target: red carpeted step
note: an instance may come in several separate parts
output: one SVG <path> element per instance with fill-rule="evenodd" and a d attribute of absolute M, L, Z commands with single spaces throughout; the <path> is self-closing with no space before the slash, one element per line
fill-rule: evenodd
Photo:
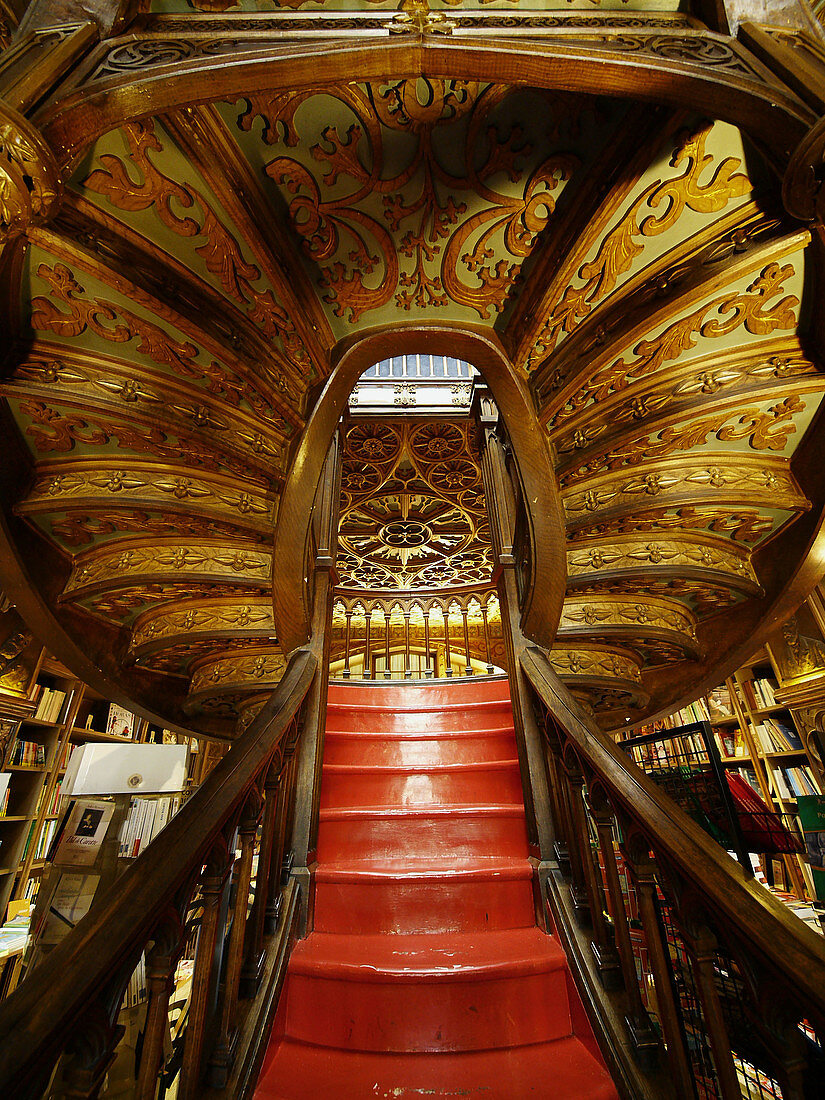
<path fill-rule="evenodd" d="M 482 934 L 375 936 L 343 936 L 316 933 L 293 951 L 286 1010 L 286 1035 L 305 1042 L 368 1051 L 410 1051 L 475 1050 L 542 1042 L 568 1035 L 571 1029 L 564 956 L 557 944 L 535 927 Z"/>
<path fill-rule="evenodd" d="M 514 735 L 512 726 L 481 732 L 474 731 L 467 733 L 453 732 L 447 740 L 440 733 L 400 735 L 394 732 L 355 733 L 351 732 L 327 732 L 325 737 L 324 756 L 325 763 L 358 765 L 373 764 L 377 766 L 437 765 L 472 761 L 478 763 L 512 759 L 514 749 Z"/>
<path fill-rule="evenodd" d="M 517 759 L 481 763 L 469 762 L 446 764 L 412 765 L 324 764 L 321 799 L 321 809 L 387 806 L 420 806 L 426 804 L 475 804 L 490 802 L 519 804 L 521 797 L 521 779 Z"/>
<path fill-rule="evenodd" d="M 508 928 L 531 927 L 535 922 L 531 867 L 526 860 L 488 860 L 476 858 L 464 866 L 454 859 L 440 863 L 434 861 L 422 869 L 412 870 L 407 862 L 373 864 L 363 863 L 326 863 L 317 870 L 314 927 L 319 932 L 349 933 L 353 935 L 415 933 L 481 932 Z"/>
<path fill-rule="evenodd" d="M 547 1043 L 488 1051 L 431 1054 L 423 1053 L 375 1053 L 365 1057 L 361 1052 L 314 1046 L 287 1039 L 273 1053 L 265 1065 L 256 1100 L 389 1100 L 419 1100 L 426 1096 L 467 1100 L 525 1100 L 551 1097 L 566 1100 L 616 1100 L 617 1092 L 601 1065 L 576 1037 L 568 1037 Z"/>
<path fill-rule="evenodd" d="M 404 858 L 419 862 L 442 857 L 447 850 L 458 859 L 465 860 L 473 856 L 502 857 L 527 856 L 527 842 L 523 807 L 515 805 L 485 805 L 481 806 L 445 806 L 401 809 L 387 808 L 352 810 L 321 810 L 317 849 L 318 861 L 395 859 Z"/>

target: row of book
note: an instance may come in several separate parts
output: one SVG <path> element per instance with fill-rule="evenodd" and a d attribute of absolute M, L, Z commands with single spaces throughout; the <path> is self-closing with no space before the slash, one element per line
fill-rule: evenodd
<path fill-rule="evenodd" d="M 137 965 L 130 978 L 123 999 L 122 1008 L 131 1008 L 144 1002 L 147 998 L 147 985 L 145 959 L 145 955 L 141 955 Z"/>
<path fill-rule="evenodd" d="M 45 859 L 49 851 L 50 847 L 58 826 L 57 819 L 44 822 L 37 844 L 34 855 L 35 860 Z"/>
<path fill-rule="evenodd" d="M 45 747 L 40 743 L 18 738 L 13 746 L 8 765 L 38 768 L 44 768 L 46 763 Z"/>
<path fill-rule="evenodd" d="M 762 750 L 768 753 L 802 750 L 802 743 L 795 729 L 786 723 L 774 718 L 768 718 L 752 727 Z"/>
<path fill-rule="evenodd" d="M 37 708 L 33 717 L 39 721 L 57 723 L 64 720 L 67 713 L 72 693 L 67 696 L 67 692 L 38 685 L 33 696 L 37 701 Z"/>
<path fill-rule="evenodd" d="M 54 789 L 45 810 L 45 816 L 50 817 L 58 814 L 60 807 L 61 791 L 63 780 L 58 778 Z M 47 789 L 43 787 L 35 814 L 39 814 L 42 806 L 42 802 Z"/>
<path fill-rule="evenodd" d="M 180 800 L 178 795 L 168 795 L 154 798 L 144 797 L 137 797 L 132 800 L 129 811 L 120 833 L 119 857 L 134 858 L 165 826 L 178 810 Z"/>
<path fill-rule="evenodd" d="M 777 705 L 775 691 L 778 686 L 776 681 L 766 677 L 741 680 L 741 686 L 751 710 L 767 709 Z"/>
<path fill-rule="evenodd" d="M 11 788 L 9 782 L 8 773 L 0 773 L 0 781 L 3 787 L 0 797 L 0 817 L 5 817 L 8 813 L 9 801 L 11 792 Z"/>
<path fill-rule="evenodd" d="M 808 764 L 793 767 L 777 768 L 772 769 L 773 780 L 776 791 L 780 798 L 786 801 L 793 800 L 802 795 L 821 794 Z"/>

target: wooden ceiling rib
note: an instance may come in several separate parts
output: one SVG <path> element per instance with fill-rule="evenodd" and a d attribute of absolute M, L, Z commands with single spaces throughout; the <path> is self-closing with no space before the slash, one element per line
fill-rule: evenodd
<path fill-rule="evenodd" d="M 21 449 L 13 512 L 65 567 L 55 601 L 73 630 L 89 625 L 123 667 L 186 687 L 190 720 L 230 724 L 276 682 L 284 666 L 271 604 L 272 554 L 283 488 L 319 394 L 346 349 L 370 331 L 410 333 L 405 351 L 416 352 L 414 329 L 436 321 L 454 333 L 483 332 L 508 352 L 514 373 L 531 395 L 538 428 L 558 476 L 567 529 L 567 592 L 552 661 L 606 726 L 643 715 L 705 664 L 713 625 L 726 615 L 731 636 L 757 620 L 778 568 L 772 547 L 800 545 L 820 506 L 810 478 L 811 427 L 819 418 L 824 385 L 809 311 L 813 273 L 811 232 L 783 214 L 776 182 L 745 136 L 731 124 L 654 104 L 458 79 L 397 77 L 393 80 L 256 91 L 243 101 L 218 99 L 125 123 L 96 139 L 77 160 L 59 214 L 47 227 L 31 228 L 15 286 L 3 294 L 23 307 L 9 322 L 20 334 L 0 392 Z M 339 570 L 349 600 L 489 584 L 493 565 L 479 460 L 469 420 L 396 418 L 350 421 L 344 445 Z"/>

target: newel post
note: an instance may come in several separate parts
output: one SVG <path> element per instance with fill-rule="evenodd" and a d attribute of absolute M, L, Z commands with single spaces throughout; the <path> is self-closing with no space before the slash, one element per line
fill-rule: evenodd
<path fill-rule="evenodd" d="M 499 422 L 499 412 L 491 400 L 482 400 L 479 414 L 480 428 L 479 437 L 483 483 L 495 563 L 495 577 L 499 600 L 502 630 L 524 798 L 529 841 L 542 864 L 553 860 L 553 827 L 548 780 L 541 738 L 533 710 L 532 691 L 521 670 L 520 658 L 530 644 L 521 632 L 517 566 L 514 548 L 517 513 L 516 490 L 507 467 L 503 426 Z"/>
<path fill-rule="evenodd" d="M 293 874 L 301 883 L 301 935 L 307 928 L 310 878 L 308 864 L 316 843 L 321 771 L 329 678 L 328 673 L 331 644 L 334 587 L 337 581 L 336 562 L 341 483 L 341 434 L 337 432 L 329 449 L 316 493 L 311 530 L 315 548 L 313 572 L 308 582 L 314 585 L 311 647 L 318 657 L 318 671 L 306 698 L 303 717 L 303 732 L 297 757 L 292 831 L 290 841 L 294 859 Z"/>

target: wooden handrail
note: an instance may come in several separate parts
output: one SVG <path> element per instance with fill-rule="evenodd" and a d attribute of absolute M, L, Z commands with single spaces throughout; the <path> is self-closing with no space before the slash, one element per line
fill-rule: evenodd
<path fill-rule="evenodd" d="M 140 855 L 82 921 L 55 948 L 0 1007 L 0 1096 L 25 1096 L 27 1084 L 42 1077 L 44 1065 L 53 1066 L 89 1003 L 120 969 L 131 968 L 181 890 L 193 881 L 222 832 L 251 792 L 297 714 L 315 678 L 319 661 L 312 651 L 301 650 L 293 654 L 279 686 L 253 722 L 155 841 Z"/>
<path fill-rule="evenodd" d="M 591 768 L 615 805 L 620 806 L 647 837 L 655 851 L 673 865 L 691 886 L 709 912 L 719 917 L 721 924 L 734 929 L 738 940 L 788 982 L 803 1013 L 825 1025 L 825 942 L 753 879 L 605 735 L 591 722 L 559 678 L 543 651 L 533 646 L 521 655 L 521 667 L 533 689 L 564 731 L 583 764 Z"/>

